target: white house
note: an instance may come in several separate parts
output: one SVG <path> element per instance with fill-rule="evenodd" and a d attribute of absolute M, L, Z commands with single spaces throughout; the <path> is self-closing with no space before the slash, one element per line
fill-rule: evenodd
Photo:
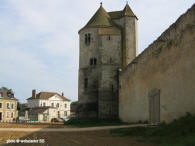
<path fill-rule="evenodd" d="M 27 104 L 29 111 L 29 113 L 28 113 L 30 120 L 31 118 L 34 119 L 36 121 L 51 121 L 52 118 L 66 118 L 70 116 L 70 101 L 68 98 L 64 97 L 63 92 L 61 96 L 60 94 L 53 92 L 41 92 L 37 94 L 36 95 L 36 90 L 33 90 L 32 93 L 32 97 L 28 98 L 27 100 Z"/>

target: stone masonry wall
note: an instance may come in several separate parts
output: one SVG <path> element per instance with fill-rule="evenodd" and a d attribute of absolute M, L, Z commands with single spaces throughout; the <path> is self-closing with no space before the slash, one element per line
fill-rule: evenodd
<path fill-rule="evenodd" d="M 79 109 L 79 116 L 82 117 L 97 117 L 98 113 L 98 69 L 99 59 L 98 42 L 99 44 L 98 37 L 98 29 L 96 28 L 89 28 L 81 31 L 79 35 L 80 35 L 80 47 L 79 66 L 79 82 L 78 86 L 79 86 L 78 90 L 79 104 L 78 111 Z M 91 35 L 91 41 L 90 45 L 86 45 L 85 42 L 85 34 L 87 34 L 90 33 Z M 96 58 L 97 60 L 97 65 L 90 65 L 90 58 Z M 85 82 L 84 84 L 86 77 L 88 81 L 88 84 L 86 89 L 85 87 Z"/>
<path fill-rule="evenodd" d="M 99 52 L 101 65 L 100 67 L 98 79 L 98 102 L 99 118 L 118 118 L 118 70 L 121 66 L 122 62 L 121 41 L 121 35 L 110 35 L 110 41 L 109 39 L 109 35 L 103 35 L 99 37 L 101 44 L 100 46 L 99 44 Z"/>

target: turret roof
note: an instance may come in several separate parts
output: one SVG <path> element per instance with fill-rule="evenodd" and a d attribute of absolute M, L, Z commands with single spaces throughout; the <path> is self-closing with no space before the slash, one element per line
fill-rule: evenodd
<path fill-rule="evenodd" d="M 135 14 L 133 12 L 128 4 L 127 3 L 123 11 L 123 15 L 126 16 L 136 17 L 137 18 Z"/>
<path fill-rule="evenodd" d="M 106 27 L 113 26 L 111 20 L 110 16 L 109 15 L 106 11 L 102 6 L 102 4 L 100 7 L 89 21 L 85 27 L 98 27 L 96 26 L 103 27 L 101 26 Z"/>

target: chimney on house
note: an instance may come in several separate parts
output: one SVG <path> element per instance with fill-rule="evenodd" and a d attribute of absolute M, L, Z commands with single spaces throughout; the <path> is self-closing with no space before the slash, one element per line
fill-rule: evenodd
<path fill-rule="evenodd" d="M 64 93 L 62 91 L 62 96 L 64 96 Z"/>
<path fill-rule="evenodd" d="M 32 91 L 32 97 L 35 98 L 36 98 L 36 90 L 34 88 Z"/>

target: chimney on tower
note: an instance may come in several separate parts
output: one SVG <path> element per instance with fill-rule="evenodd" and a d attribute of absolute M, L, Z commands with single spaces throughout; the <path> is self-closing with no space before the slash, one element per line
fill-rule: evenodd
<path fill-rule="evenodd" d="M 35 98 L 36 98 L 36 89 L 33 89 L 32 92 L 32 97 Z"/>
<path fill-rule="evenodd" d="M 62 95 L 64 98 L 64 93 L 62 91 Z"/>

